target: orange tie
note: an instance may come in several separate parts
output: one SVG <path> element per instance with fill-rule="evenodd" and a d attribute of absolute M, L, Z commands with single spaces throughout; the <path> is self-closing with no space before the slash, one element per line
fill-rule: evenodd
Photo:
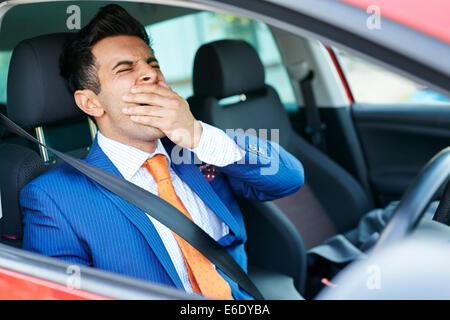
<path fill-rule="evenodd" d="M 175 233 L 173 233 L 183 255 L 191 285 L 194 291 L 203 295 L 209 298 L 218 299 L 232 299 L 231 290 L 229 285 L 217 271 L 209 260 L 182 238 Z M 145 162 L 143 166 L 148 170 L 155 180 L 157 184 L 159 197 L 166 201 L 179 210 L 192 221 L 192 218 L 177 195 L 172 184 L 167 162 L 166 155 L 158 154 Z"/>

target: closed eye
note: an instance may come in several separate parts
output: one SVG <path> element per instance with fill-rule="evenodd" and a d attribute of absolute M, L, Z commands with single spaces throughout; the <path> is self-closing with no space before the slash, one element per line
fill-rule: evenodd
<path fill-rule="evenodd" d="M 149 63 L 152 68 L 160 69 L 160 66 L 157 64 L 152 65 Z"/>
<path fill-rule="evenodd" d="M 131 71 L 133 69 L 131 68 L 125 68 L 127 69 L 123 69 L 116 72 L 119 73 L 127 71 Z"/>
<path fill-rule="evenodd" d="M 156 58 L 154 57 L 150 57 L 147 59 L 147 63 L 153 67 L 154 68 L 160 69 L 159 64 Z M 150 64 L 155 63 L 152 65 Z"/>

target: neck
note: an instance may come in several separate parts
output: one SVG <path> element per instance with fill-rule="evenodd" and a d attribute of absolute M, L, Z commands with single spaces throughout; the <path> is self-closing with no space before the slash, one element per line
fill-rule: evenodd
<path fill-rule="evenodd" d="M 135 139 L 128 137 L 124 135 L 120 135 L 112 134 L 109 132 L 100 130 L 101 133 L 106 137 L 117 142 L 130 146 L 145 152 L 148 153 L 152 153 L 155 151 L 157 144 L 157 140 L 158 139 L 145 141 L 146 140 Z"/>

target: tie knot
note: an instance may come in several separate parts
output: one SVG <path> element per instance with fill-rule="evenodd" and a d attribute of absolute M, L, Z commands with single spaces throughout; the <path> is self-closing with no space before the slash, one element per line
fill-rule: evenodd
<path fill-rule="evenodd" d="M 153 177 L 158 184 L 161 181 L 166 179 L 170 179 L 170 175 L 166 158 L 166 156 L 161 154 L 158 154 L 147 160 L 146 161 L 144 165 Z"/>

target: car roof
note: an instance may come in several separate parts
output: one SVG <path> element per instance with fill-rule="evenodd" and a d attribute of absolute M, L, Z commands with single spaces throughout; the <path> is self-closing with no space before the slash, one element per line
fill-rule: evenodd
<path fill-rule="evenodd" d="M 398 22 L 399 14 L 396 21 L 388 17 L 387 12 L 394 13 L 393 9 L 383 11 L 383 8 L 394 8 L 388 6 L 379 8 L 378 13 L 375 7 L 370 8 L 364 0 L 305 0 L 301 1 L 293 0 L 251 0 L 239 3 L 239 7 L 250 11 L 261 16 L 271 16 L 267 20 L 273 22 L 273 26 L 302 35 L 312 34 L 316 39 L 328 45 L 343 49 L 351 53 L 383 66 L 446 95 L 450 92 L 450 61 L 448 57 L 450 53 L 450 47 L 446 41 L 418 30 L 404 23 Z M 448 6 L 443 7 L 440 0 L 426 1 L 435 10 L 442 10 Z M 438 26 L 440 34 L 448 33 L 445 28 L 446 23 L 438 20 L 429 23 Z M 420 12 L 408 9 L 410 22 L 420 16 Z M 221 0 L 221 2 L 237 6 L 238 0 Z M 406 9 L 409 5 L 409 1 L 403 0 L 392 1 L 401 3 Z M 382 0 L 372 2 L 372 6 L 389 2 Z M 346 1 L 355 1 L 354 5 Z M 440 6 L 433 4 L 438 2 Z"/>

